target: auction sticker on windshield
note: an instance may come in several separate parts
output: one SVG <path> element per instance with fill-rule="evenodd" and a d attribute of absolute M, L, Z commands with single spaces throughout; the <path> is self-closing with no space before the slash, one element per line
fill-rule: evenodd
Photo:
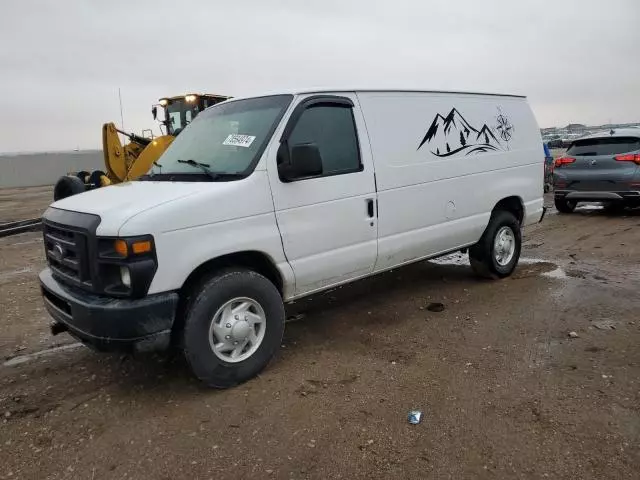
<path fill-rule="evenodd" d="M 238 134 L 231 134 L 223 141 L 223 145 L 232 146 L 246 147 L 247 148 L 251 146 L 256 137 L 255 136 Z"/>

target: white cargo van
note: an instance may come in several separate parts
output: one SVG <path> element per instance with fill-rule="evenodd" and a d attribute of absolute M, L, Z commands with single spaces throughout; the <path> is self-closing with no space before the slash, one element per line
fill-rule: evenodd
<path fill-rule="evenodd" d="M 522 227 L 541 220 L 543 213 L 543 156 L 538 126 L 524 97 L 468 93 L 348 90 L 302 91 L 225 101 L 202 112 L 176 139 L 149 174 L 141 180 L 95 190 L 55 202 L 42 217 L 48 267 L 40 276 L 45 305 L 54 319 L 52 332 L 66 331 L 99 350 L 152 350 L 175 344 L 182 348 L 195 375 L 210 386 L 228 387 L 253 377 L 267 364 L 280 345 L 284 328 L 285 302 L 413 262 L 468 248 L 472 267 L 483 276 L 498 278 L 512 274 L 520 256 Z"/>

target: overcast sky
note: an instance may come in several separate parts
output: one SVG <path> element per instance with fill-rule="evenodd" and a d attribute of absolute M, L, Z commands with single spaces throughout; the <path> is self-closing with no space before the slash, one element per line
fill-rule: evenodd
<path fill-rule="evenodd" d="M 118 87 L 122 90 L 125 129 L 140 133 L 143 128 L 157 127 L 150 114 L 151 105 L 161 97 L 191 92 L 216 93 L 237 96 L 299 86 L 350 86 L 465 90 L 527 94 L 541 127 L 573 123 L 640 122 L 640 0 L 320 0 L 146 1 L 136 0 L 0 0 L 0 152 L 101 148 L 101 123 L 119 120 Z"/>

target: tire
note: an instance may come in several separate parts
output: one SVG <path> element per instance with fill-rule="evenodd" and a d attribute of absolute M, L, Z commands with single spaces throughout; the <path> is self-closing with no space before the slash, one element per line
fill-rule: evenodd
<path fill-rule="evenodd" d="M 507 277 L 512 274 L 518 262 L 521 251 L 521 227 L 519 222 L 512 212 L 502 210 L 494 212 L 485 231 L 479 241 L 469 249 L 469 255 L 471 266 L 475 273 L 481 277 L 494 279 Z M 499 253 L 496 249 L 497 245 L 496 238 L 504 234 L 506 238 L 510 236 L 513 247 L 511 254 L 502 256 L 504 263 L 498 259 Z"/>
<path fill-rule="evenodd" d="M 196 377 L 209 387 L 224 388 L 235 386 L 252 378 L 265 368 L 280 346 L 284 331 L 285 314 L 282 299 L 276 287 L 262 275 L 249 270 L 234 269 L 220 272 L 205 279 L 195 287 L 187 301 L 182 342 L 185 357 Z M 258 347 L 247 358 L 242 358 L 253 349 L 252 343 L 247 343 L 244 352 L 239 354 L 236 360 L 232 360 L 233 350 L 215 353 L 210 337 L 214 344 L 222 344 L 226 347 L 233 348 L 233 341 L 241 342 L 236 349 L 242 351 L 247 325 L 246 318 L 257 319 L 261 314 L 264 319 L 261 325 L 253 330 L 257 338 L 262 338 L 257 343 Z M 238 309 L 251 301 L 250 309 L 236 315 L 224 309 L 229 306 Z M 228 333 L 231 339 L 227 340 L 221 332 Z M 214 319 L 220 321 L 214 325 Z M 235 334 L 239 339 L 232 338 Z"/>
<path fill-rule="evenodd" d="M 86 189 L 85 184 L 80 179 L 75 176 L 68 176 L 68 175 L 59 178 L 54 187 L 54 201 L 62 200 L 62 199 L 84 192 Z"/>
<path fill-rule="evenodd" d="M 92 189 L 101 187 L 102 185 L 102 177 L 106 175 L 105 174 L 104 172 L 99 170 L 95 170 L 88 176 L 87 183 Z"/>
<path fill-rule="evenodd" d="M 87 179 L 88 175 L 89 177 L 89 172 L 85 171 L 80 171 L 75 174 L 76 178 L 77 177 L 84 183 L 86 183 Z"/>
<path fill-rule="evenodd" d="M 555 206 L 559 213 L 567 214 L 571 213 L 575 210 L 577 203 L 576 201 L 567 200 L 564 198 L 555 198 L 554 200 Z"/>

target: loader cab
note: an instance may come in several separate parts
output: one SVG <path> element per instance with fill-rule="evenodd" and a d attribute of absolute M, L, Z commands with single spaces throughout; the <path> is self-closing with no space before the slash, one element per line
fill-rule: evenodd
<path fill-rule="evenodd" d="M 199 113 L 208 107 L 229 99 L 230 97 L 218 95 L 204 94 L 188 94 L 183 96 L 166 97 L 159 100 L 159 106 L 164 110 L 164 118 L 159 121 L 165 128 L 167 135 L 177 136 Z M 156 120 L 158 116 L 158 111 L 157 106 L 153 106 L 152 113 Z"/>

